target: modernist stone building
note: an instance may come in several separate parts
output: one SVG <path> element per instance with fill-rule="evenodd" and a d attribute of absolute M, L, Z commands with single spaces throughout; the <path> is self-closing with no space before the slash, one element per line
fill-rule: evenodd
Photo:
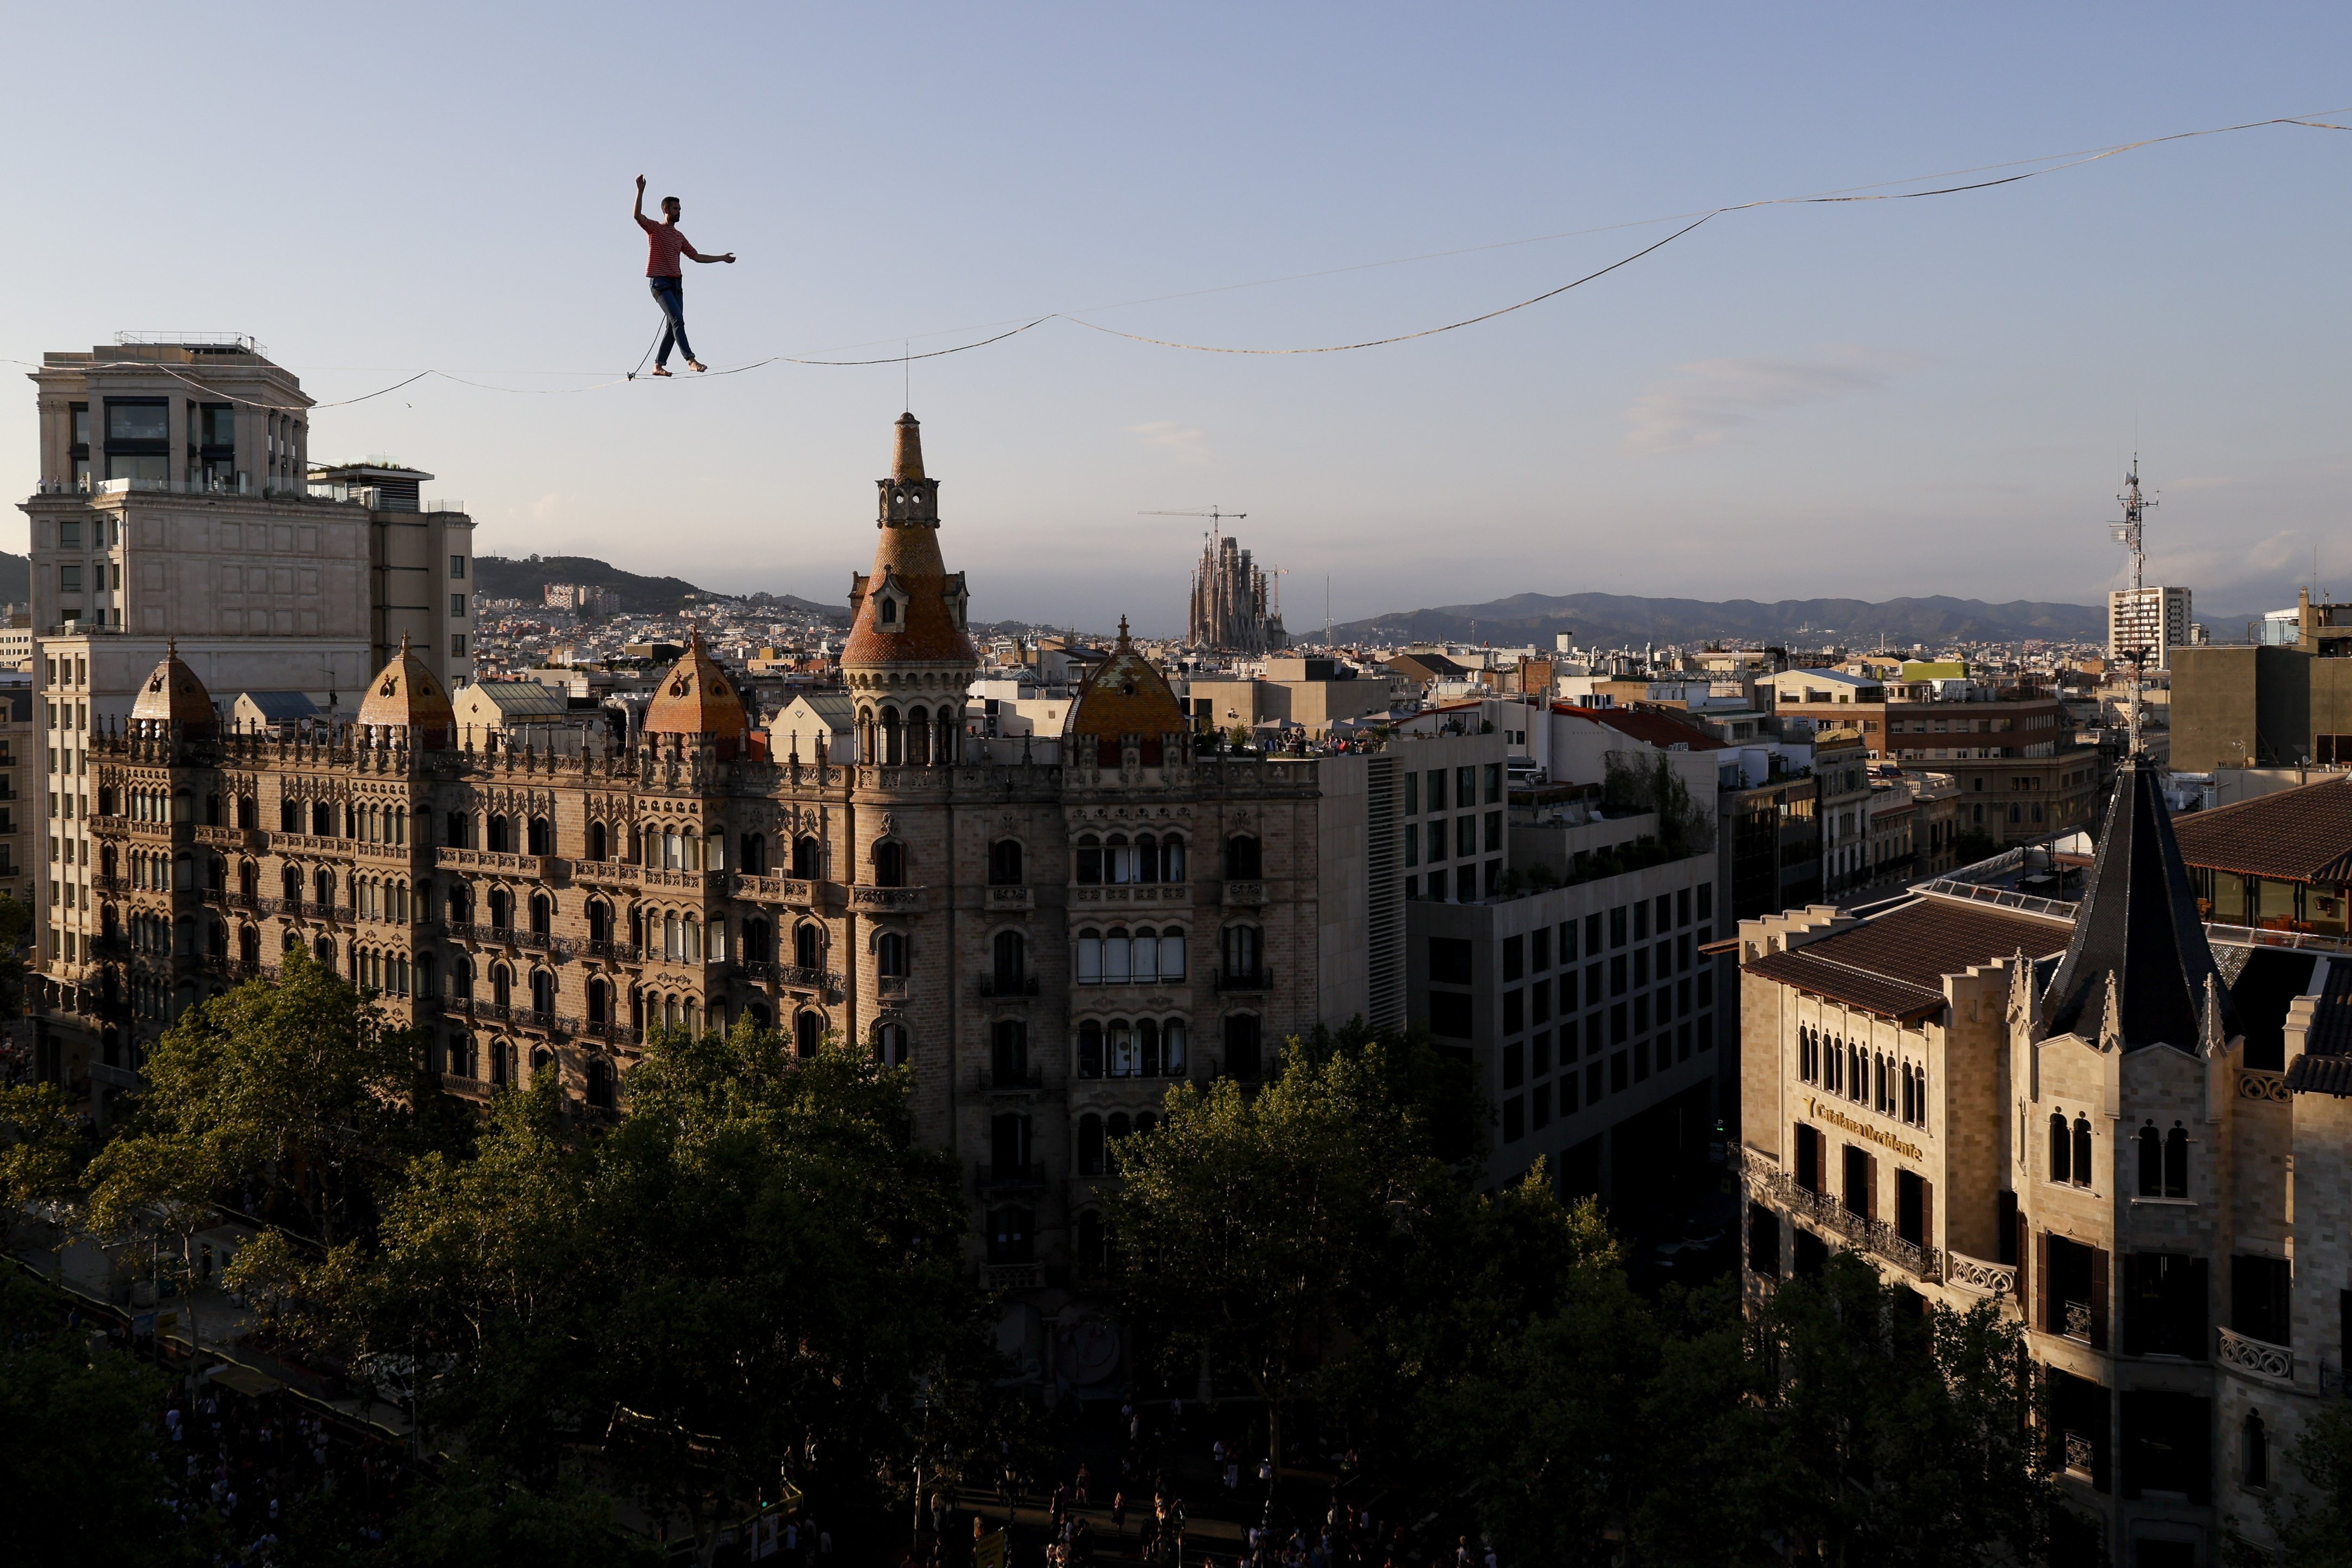
<path fill-rule="evenodd" d="M 46 1075 L 131 1086 L 146 1046 L 177 1010 L 304 946 L 430 1031 L 435 1063 L 456 1092 L 482 1096 L 553 1069 L 584 1115 L 610 1110 L 647 1029 L 718 1027 L 747 1015 L 789 1032 L 807 1053 L 832 1039 L 913 1067 L 918 1135 L 958 1154 L 972 1206 L 971 1259 L 992 1286 L 1025 1293 L 1006 1334 L 1039 1375 L 1084 1387 L 1114 1374 L 1079 1293 L 1104 1264 L 1098 1203 L 1109 1142 L 1149 1122 L 1173 1082 L 1265 1073 L 1285 1037 L 1358 1014 L 1402 1021 L 1402 934 L 1387 758 L 1293 759 L 1198 756 L 1178 699 L 1125 635 L 1074 700 L 1062 736 L 1013 746 L 968 733 L 964 693 L 976 672 L 961 576 L 942 566 L 937 499 L 909 414 L 880 491 L 875 569 L 855 581 L 844 672 L 856 731 L 850 763 L 836 742 L 803 754 L 789 710 L 759 732 L 730 675 L 698 645 L 677 662 L 631 744 L 467 741 L 443 682 L 404 645 L 369 684 L 355 724 L 313 737 L 231 732 L 189 665 L 169 653 L 144 682 L 127 725 L 90 738 L 96 937 L 90 964 L 52 964 L 36 997 Z"/>
<path fill-rule="evenodd" d="M 2216 1563 L 2230 1534 L 2266 1543 L 2262 1502 L 2290 1481 L 2284 1449 L 2320 1399 L 2341 1397 L 2352 1310 L 2352 950 L 2339 936 L 2200 925 L 2195 888 L 2147 758 L 2124 766 L 2079 904 L 1940 882 L 1866 919 L 1818 907 L 1741 923 L 1743 1154 L 1750 1292 L 1820 1266 L 1829 1249 L 1855 1249 L 1890 1278 L 1960 1310 L 1989 1300 L 2022 1323 L 2053 1409 L 2046 1438 L 2077 1504 L 2102 1521 L 2116 1561 L 2152 1568 Z"/>

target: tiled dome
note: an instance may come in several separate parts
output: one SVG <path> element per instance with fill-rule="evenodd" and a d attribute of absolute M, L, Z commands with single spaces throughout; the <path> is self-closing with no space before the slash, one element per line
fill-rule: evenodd
<path fill-rule="evenodd" d="M 177 657 L 175 643 L 167 645 L 167 653 L 142 686 L 130 716 L 134 725 L 161 725 L 174 727 L 184 734 L 210 733 L 216 725 L 216 716 L 207 689 L 188 665 Z"/>
<path fill-rule="evenodd" d="M 748 710 L 743 699 L 722 667 L 706 653 L 697 631 L 688 649 L 661 683 L 646 713 L 643 727 L 645 734 L 710 737 L 731 746 L 740 744 L 749 727 Z"/>
<path fill-rule="evenodd" d="M 423 661 L 413 653 L 409 638 L 404 633 L 399 651 L 371 683 L 358 713 L 358 723 L 363 727 L 404 727 L 423 736 L 439 736 L 444 743 L 456 726 L 452 698 Z"/>

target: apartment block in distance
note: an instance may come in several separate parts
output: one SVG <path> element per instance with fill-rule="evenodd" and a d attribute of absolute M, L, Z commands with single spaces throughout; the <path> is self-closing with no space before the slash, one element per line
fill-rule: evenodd
<path fill-rule="evenodd" d="M 40 964 L 73 995 L 97 976 L 90 951 L 101 930 L 94 881 L 92 737 L 121 724 L 168 653 L 226 699 L 242 691 L 300 691 L 327 714 L 350 714 L 405 636 L 437 681 L 463 679 L 472 665 L 448 631 L 442 580 L 471 573 L 471 521 L 459 512 L 422 516 L 414 472 L 380 464 L 313 485 L 306 394 L 247 337 L 146 341 L 128 337 L 84 352 L 51 352 L 32 374 L 38 411 L 39 486 L 22 505 L 29 522 L 35 712 L 42 725 L 35 862 L 43 866 L 37 917 Z"/>
<path fill-rule="evenodd" d="M 2173 651 L 2190 643 L 2191 591 L 2184 587 L 2152 586 L 2112 591 L 2109 594 L 2107 657 L 2118 666 L 2128 666 L 2136 658 L 2145 670 L 2169 669 Z"/>

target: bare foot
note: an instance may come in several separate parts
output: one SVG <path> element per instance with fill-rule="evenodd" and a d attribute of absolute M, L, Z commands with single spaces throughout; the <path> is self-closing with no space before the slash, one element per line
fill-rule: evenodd
<path fill-rule="evenodd" d="M 669 378 L 673 373 L 664 366 L 656 365 L 650 372 L 651 376 Z"/>
<path fill-rule="evenodd" d="M 707 367 L 698 361 L 689 360 L 688 362 L 690 369 L 698 373 L 706 371 Z"/>

